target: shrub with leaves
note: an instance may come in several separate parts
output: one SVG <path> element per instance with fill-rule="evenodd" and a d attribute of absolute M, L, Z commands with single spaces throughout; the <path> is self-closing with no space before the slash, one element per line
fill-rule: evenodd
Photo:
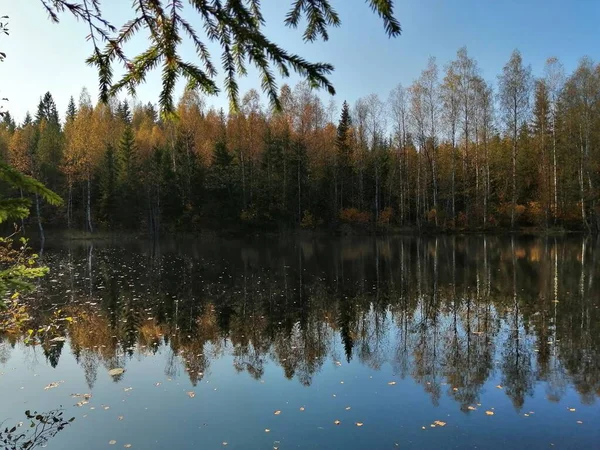
<path fill-rule="evenodd" d="M 47 273 L 48 269 L 44 267 L 39 267 L 36 263 L 37 255 L 29 253 L 26 240 L 22 238 L 16 246 L 13 235 L 5 238 L 0 238 L 0 306 L 3 306 L 3 299 L 15 292 L 26 290 L 31 288 L 30 280 L 40 277 Z M 39 196 L 51 204 L 57 205 L 62 202 L 61 198 L 38 181 L 33 178 L 23 174 L 4 163 L 0 163 L 0 180 L 12 188 L 19 189 L 23 192 Z M 7 198 L 0 195 L 0 223 L 10 220 L 17 220 L 25 218 L 29 215 L 31 203 L 30 199 L 24 197 L 18 198 Z"/>
<path fill-rule="evenodd" d="M 10 428 L 0 429 L 0 443 L 5 450 L 28 450 L 46 447 L 48 442 L 67 426 L 75 420 L 75 418 L 65 419 L 63 415 L 64 411 L 58 409 L 43 413 L 25 411 L 26 422 L 22 422 Z"/>

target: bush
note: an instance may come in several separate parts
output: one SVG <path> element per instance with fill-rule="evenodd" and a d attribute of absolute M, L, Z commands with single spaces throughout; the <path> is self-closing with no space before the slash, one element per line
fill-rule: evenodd
<path fill-rule="evenodd" d="M 314 217 L 310 211 L 306 210 L 305 210 L 303 214 L 303 217 L 300 224 L 301 228 L 308 229 L 314 229 L 316 225 L 316 221 Z"/>
<path fill-rule="evenodd" d="M 427 221 L 431 224 L 434 224 L 436 220 L 437 216 L 437 210 L 434 208 L 433 208 L 427 213 L 426 217 Z"/>
<path fill-rule="evenodd" d="M 346 223 L 353 224 L 358 224 L 363 225 L 368 224 L 371 220 L 371 214 L 367 212 L 358 210 L 357 208 L 346 208 L 340 211 L 340 220 Z"/>
<path fill-rule="evenodd" d="M 393 216 L 393 209 L 390 207 L 388 207 L 379 213 L 378 221 L 378 225 L 383 227 L 387 227 L 390 223 Z"/>

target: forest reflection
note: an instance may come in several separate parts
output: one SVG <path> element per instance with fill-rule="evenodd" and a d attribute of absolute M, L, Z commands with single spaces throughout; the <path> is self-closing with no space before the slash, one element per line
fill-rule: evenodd
<path fill-rule="evenodd" d="M 153 244 L 138 242 L 99 243 L 73 242 L 45 250 L 44 259 L 52 270 L 33 300 L 39 307 L 35 322 L 44 323 L 44 313 L 58 307 L 76 319 L 63 329 L 69 345 L 50 334 L 40 343 L 49 365 L 58 366 L 62 352 L 70 348 L 92 389 L 99 370 L 126 367 L 131 358 L 150 358 L 159 352 L 169 355 L 164 370 L 167 377 L 187 376 L 195 386 L 211 369 L 212 361 L 231 354 L 235 369 L 260 380 L 268 363 L 279 365 L 285 376 L 308 386 L 326 364 L 357 362 L 376 370 L 389 363 L 398 376 L 415 380 L 436 405 L 444 395 L 454 399 L 462 410 L 477 402 L 485 382 L 493 376 L 500 377 L 504 391 L 518 411 L 538 383 L 543 384 L 548 401 L 559 401 L 569 386 L 577 390 L 583 403 L 593 403 L 600 394 L 600 307 L 599 268 L 600 241 L 590 238 L 451 236 L 422 238 L 403 237 L 326 240 L 314 239 L 277 239 L 246 242 L 231 240 L 175 240 Z M 21 337 L 0 336 L 0 364 L 6 363 Z"/>

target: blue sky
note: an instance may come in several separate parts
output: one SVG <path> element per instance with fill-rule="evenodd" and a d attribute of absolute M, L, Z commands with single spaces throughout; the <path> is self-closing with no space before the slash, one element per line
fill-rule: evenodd
<path fill-rule="evenodd" d="M 335 100 L 338 105 L 345 99 L 352 103 L 359 97 L 374 93 L 385 99 L 392 88 L 398 83 L 409 85 L 425 67 L 429 56 L 435 56 L 441 67 L 454 58 L 458 48 L 466 45 L 470 55 L 476 59 L 485 79 L 494 82 L 514 48 L 519 48 L 526 63 L 531 65 L 535 75 L 542 75 L 545 60 L 550 56 L 558 56 L 568 72 L 573 70 L 582 56 L 587 55 L 597 62 L 600 58 L 600 35 L 599 30 L 600 0 L 396 0 L 396 14 L 403 27 L 402 37 L 388 40 L 379 18 L 373 14 L 363 0 L 332 0 L 343 22 L 341 28 L 331 30 L 329 42 L 302 43 L 301 30 L 290 30 L 282 25 L 290 0 L 263 0 L 268 36 L 290 51 L 296 52 L 310 60 L 331 62 L 336 69 L 331 78 L 337 90 Z M 48 20 L 39 0 L 11 0 L 0 6 L 0 14 L 10 16 L 10 36 L 0 38 L 0 50 L 7 52 L 7 58 L 0 68 L 0 95 L 11 98 L 7 107 L 19 122 L 29 109 L 33 114 L 40 97 L 48 90 L 53 94 L 62 117 L 71 94 L 77 99 L 82 88 L 87 87 L 94 98 L 97 94 L 97 81 L 94 69 L 87 67 L 84 61 L 91 51 L 90 44 L 85 41 L 86 27 L 65 14 L 60 25 L 54 25 Z M 103 0 L 105 15 L 119 26 L 127 19 L 131 4 L 130 0 Z M 155 72 L 138 92 L 138 100 L 156 102 L 160 88 L 160 74 Z M 254 71 L 240 82 L 241 92 L 260 85 Z M 128 47 L 132 54 L 143 47 L 144 42 L 141 36 Z M 226 107 L 227 100 L 222 96 L 208 99 L 209 104 Z M 193 58 L 193 47 L 186 42 L 183 52 Z M 293 77 L 286 82 L 294 85 L 299 78 Z M 215 62 L 219 63 L 219 54 L 215 51 Z M 327 102 L 329 96 L 322 92 L 323 99 Z"/>

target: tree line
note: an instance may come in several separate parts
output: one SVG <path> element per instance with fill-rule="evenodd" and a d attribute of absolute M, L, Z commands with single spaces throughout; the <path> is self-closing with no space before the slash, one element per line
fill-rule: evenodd
<path fill-rule="evenodd" d="M 41 97 L 36 113 L 17 125 L 8 110 L 0 126 L 0 156 L 13 167 L 42 181 L 65 199 L 63 208 L 49 208 L 35 200 L 35 225 L 94 231 L 98 228 L 144 230 L 156 234 L 165 231 L 248 226 L 260 228 L 322 227 L 337 231 L 410 229 L 446 230 L 538 227 L 600 232 L 600 65 L 585 57 L 570 75 L 556 58 L 548 59 L 542 77 L 536 79 L 516 49 L 494 82 L 485 81 L 476 61 L 461 47 L 454 59 L 440 69 L 434 57 L 411 86 L 396 86 L 385 100 L 374 94 L 358 99 L 352 107 L 345 101 L 339 114 L 333 101 L 326 105 L 306 83 L 279 88 L 280 109 L 265 108 L 257 91 L 251 90 L 242 97 L 238 109 L 227 112 L 210 107 L 197 89 L 185 89 L 176 107 L 176 118 L 161 118 L 154 105 L 115 100 L 94 105 L 85 88 L 76 102 L 72 97 L 62 121 L 50 92 Z"/>

